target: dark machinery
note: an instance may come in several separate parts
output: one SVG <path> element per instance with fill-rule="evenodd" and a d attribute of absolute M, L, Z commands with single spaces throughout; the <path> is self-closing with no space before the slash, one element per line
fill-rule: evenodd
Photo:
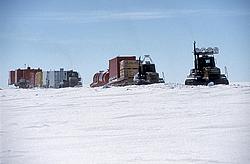
<path fill-rule="evenodd" d="M 71 70 L 69 71 L 67 71 L 67 73 L 66 80 L 63 80 L 60 85 L 59 88 L 70 87 L 75 87 L 82 86 L 81 79 L 81 77 L 80 77 L 78 72 Z"/>
<path fill-rule="evenodd" d="M 218 54 L 219 53 L 219 49 L 217 47 L 213 48 L 209 47 L 210 48 L 196 48 L 196 42 L 194 42 L 194 64 L 195 68 L 190 70 L 190 73 L 185 81 L 185 85 L 207 85 L 211 83 L 215 84 L 213 85 L 219 84 L 223 84 L 228 85 L 229 83 L 228 79 L 227 78 L 223 73 L 222 75 L 220 69 L 215 66 L 214 54 Z"/>
<path fill-rule="evenodd" d="M 30 88 L 31 88 L 31 84 L 30 81 L 23 78 L 21 78 L 15 85 L 16 87 L 23 88 L 27 88 L 25 89 Z"/>
<path fill-rule="evenodd" d="M 161 78 L 159 78 L 159 74 L 156 72 L 155 65 L 149 55 L 145 55 L 142 61 L 141 62 L 141 58 L 139 58 L 139 64 L 138 73 L 135 75 L 134 80 L 135 84 L 139 85 L 143 85 L 157 83 L 164 83 L 164 80 Z"/>

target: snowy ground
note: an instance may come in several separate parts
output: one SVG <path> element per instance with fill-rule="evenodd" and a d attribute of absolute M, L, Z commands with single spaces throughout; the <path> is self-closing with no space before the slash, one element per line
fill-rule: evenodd
<path fill-rule="evenodd" d="M 135 164 L 150 164 L 173 163 L 182 164 L 195 163 L 199 164 L 212 163 L 225 163 L 246 164 L 250 162 L 250 83 L 241 83 L 228 86 L 219 85 L 210 87 L 204 86 L 193 87 L 189 86 L 156 84 L 158 85 L 99 88 L 94 89 L 85 87 L 81 88 L 49 89 L 10 89 L 0 90 L 0 102 L 1 120 L 0 135 L 1 139 L 0 156 L 0 163 L 5 164 L 119 164 L 127 163 Z"/>

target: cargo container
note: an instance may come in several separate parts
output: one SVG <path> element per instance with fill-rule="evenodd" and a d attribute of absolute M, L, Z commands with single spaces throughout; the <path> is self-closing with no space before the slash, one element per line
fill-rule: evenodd
<path fill-rule="evenodd" d="M 137 69 L 138 71 L 139 65 L 139 61 L 137 60 L 124 60 L 120 61 L 120 70 L 124 69 L 128 69 L 126 68 L 131 69 Z"/>
<path fill-rule="evenodd" d="M 64 80 L 67 80 L 67 71 L 64 71 L 63 67 L 62 69 L 61 67 L 59 71 L 50 71 L 49 75 L 50 83 L 49 82 L 49 87 L 54 88 L 59 88 L 60 86 L 60 84 L 62 84 Z"/>
<path fill-rule="evenodd" d="M 42 87 L 43 83 L 43 73 L 41 72 L 37 72 L 35 75 L 35 87 Z"/>
<path fill-rule="evenodd" d="M 15 71 L 9 71 L 9 78 L 8 85 L 11 85 L 15 84 Z"/>
<path fill-rule="evenodd" d="M 42 82 L 42 87 L 49 88 L 49 71 L 43 71 L 42 74 L 43 77 L 41 78 L 43 79 Z"/>
<path fill-rule="evenodd" d="M 16 70 L 15 71 L 15 85 L 23 78 L 24 78 L 23 70 L 19 69 L 18 69 Z"/>
<path fill-rule="evenodd" d="M 120 62 L 123 60 L 131 60 L 136 61 L 136 56 L 119 56 L 114 58 L 110 60 L 109 61 L 109 81 L 116 80 L 119 78 L 120 78 Z"/>
<path fill-rule="evenodd" d="M 134 76 L 138 73 L 138 68 L 127 68 L 120 70 L 120 78 L 123 79 L 128 79 L 129 81 L 133 81 Z"/>
<path fill-rule="evenodd" d="M 49 88 L 50 88 L 73 87 L 82 85 L 80 76 L 78 72 L 72 70 L 66 71 L 62 68 L 58 71 L 42 71 L 40 68 L 36 69 L 32 69 L 28 66 L 27 69 L 18 69 L 14 71 L 9 71 L 9 79 L 8 84 L 11 85 L 15 84 L 14 85 L 20 88 L 44 87 Z"/>
<path fill-rule="evenodd" d="M 71 87 L 80 86 L 82 85 L 81 80 L 81 79 L 78 72 L 72 70 L 66 71 L 62 68 L 58 71 L 44 71 L 43 74 L 43 87 L 48 88 L 58 88 Z"/>
<path fill-rule="evenodd" d="M 14 71 L 13 70 L 9 72 L 10 76 L 9 83 L 9 85 L 13 85 L 13 84 L 18 87 L 23 88 L 30 88 L 35 86 L 35 76 L 37 72 L 42 72 L 42 70 L 40 68 L 36 69 L 32 69 L 29 67 L 25 68 L 27 69 L 18 69 Z"/>

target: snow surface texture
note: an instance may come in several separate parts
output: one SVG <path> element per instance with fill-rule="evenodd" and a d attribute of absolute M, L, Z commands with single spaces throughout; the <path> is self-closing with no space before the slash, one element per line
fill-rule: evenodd
<path fill-rule="evenodd" d="M 199 164 L 214 163 L 225 163 L 246 164 L 250 162 L 250 83 L 240 83 L 227 86 L 220 85 L 216 86 L 199 86 L 195 87 L 172 84 L 166 85 L 162 84 L 143 86 L 136 86 L 101 88 L 88 88 L 42 89 L 6 89 L 0 91 L 1 123 L 0 131 L 1 143 L 0 160 L 2 164 L 121 164 L 125 163 L 138 164 L 147 163 L 151 164 L 172 163 L 182 164 L 195 163 Z"/>

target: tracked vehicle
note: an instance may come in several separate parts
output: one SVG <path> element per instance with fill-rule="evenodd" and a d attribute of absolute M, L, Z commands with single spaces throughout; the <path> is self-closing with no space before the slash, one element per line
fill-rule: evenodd
<path fill-rule="evenodd" d="M 155 65 L 149 55 L 145 55 L 142 61 L 141 62 L 141 58 L 139 58 L 139 65 L 138 72 L 134 77 L 134 81 L 136 85 L 143 85 L 157 83 L 164 83 L 164 81 L 163 79 L 159 77 L 159 75 L 156 71 Z"/>
<path fill-rule="evenodd" d="M 226 74 L 221 74 L 220 68 L 216 67 L 214 58 L 214 54 L 218 54 L 219 53 L 219 49 L 217 47 L 211 48 L 212 47 L 206 48 L 196 48 L 196 43 L 194 40 L 194 68 L 190 70 L 190 73 L 185 81 L 185 85 L 206 85 L 211 84 L 211 83 L 215 85 L 218 84 L 223 84 L 227 85 L 230 83 L 225 75 Z"/>

